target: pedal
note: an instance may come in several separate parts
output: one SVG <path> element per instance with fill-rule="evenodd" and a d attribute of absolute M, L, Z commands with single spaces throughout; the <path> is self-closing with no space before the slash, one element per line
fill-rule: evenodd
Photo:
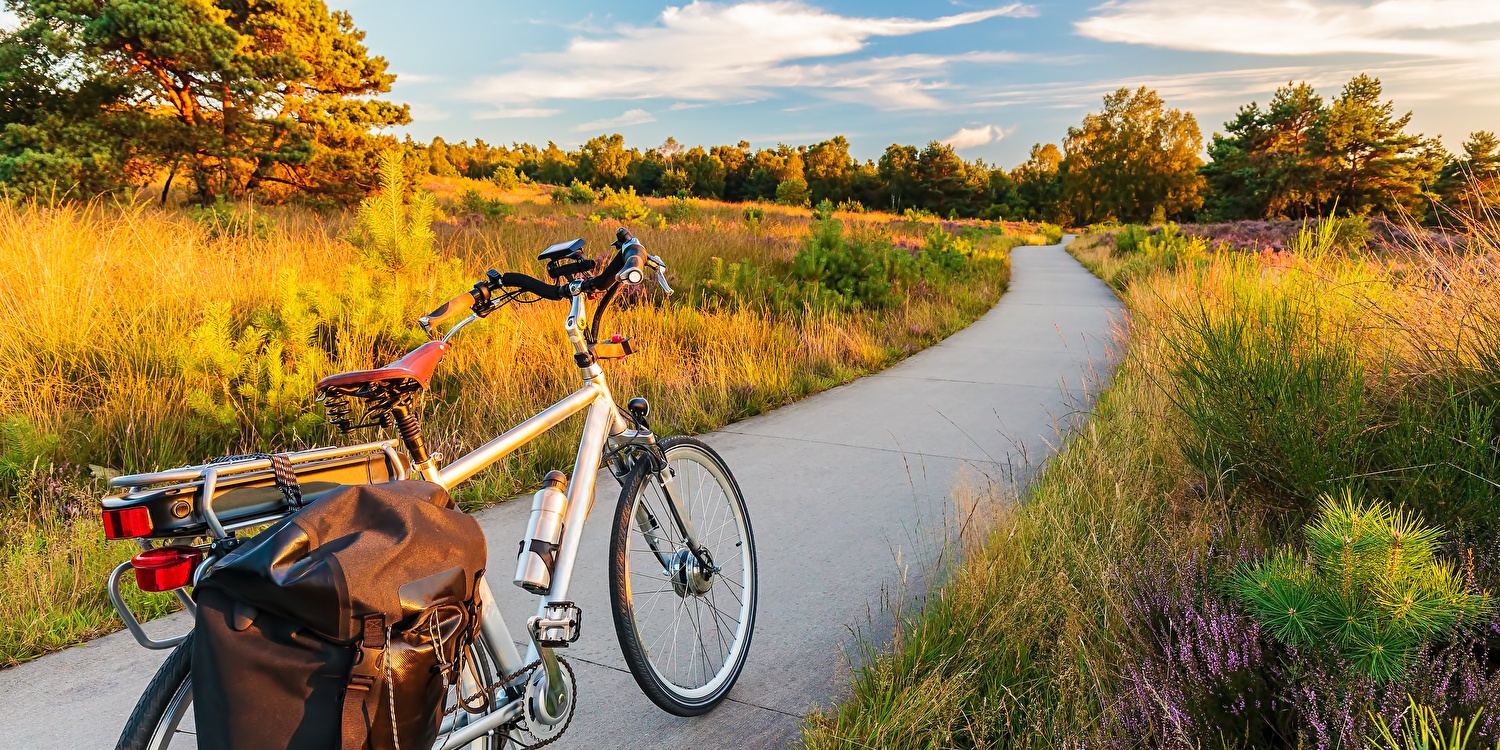
<path fill-rule="evenodd" d="M 528 620 L 528 627 L 533 640 L 539 648 L 564 648 L 577 640 L 581 635 L 582 612 L 579 606 L 569 601 L 546 604 L 545 616 L 534 616 Z"/>

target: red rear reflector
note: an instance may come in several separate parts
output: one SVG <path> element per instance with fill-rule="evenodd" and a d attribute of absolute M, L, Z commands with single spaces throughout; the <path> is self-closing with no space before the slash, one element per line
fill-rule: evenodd
<path fill-rule="evenodd" d="M 152 524 L 148 508 L 141 506 L 129 508 L 103 510 L 102 521 L 106 538 L 111 539 L 123 539 L 138 538 L 148 536 L 152 531 Z"/>
<path fill-rule="evenodd" d="M 190 547 L 169 546 L 146 550 L 135 556 L 132 561 L 138 587 L 143 591 L 154 592 L 170 591 L 188 585 L 192 580 L 193 572 L 204 557 L 200 550 Z"/>

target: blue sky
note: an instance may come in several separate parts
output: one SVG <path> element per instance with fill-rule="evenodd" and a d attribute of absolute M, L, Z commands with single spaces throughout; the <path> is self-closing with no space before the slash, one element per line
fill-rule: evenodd
<path fill-rule="evenodd" d="M 331 5 L 351 10 L 369 45 L 399 76 L 391 97 L 412 104 L 414 137 L 575 144 L 603 132 L 621 132 L 632 146 L 651 147 L 671 136 L 686 144 L 809 142 L 844 133 L 858 158 L 875 158 L 890 143 L 952 142 L 965 155 L 1009 167 L 1023 160 L 1032 142 L 1056 142 L 1113 88 L 1144 85 L 1158 89 L 1170 105 L 1193 111 L 1207 137 L 1248 100 L 1266 101 L 1279 83 L 1307 80 L 1329 95 L 1357 71 L 1379 75 L 1400 111 L 1414 110 L 1414 129 L 1439 137 L 1452 150 L 1474 129 L 1500 130 L 1500 0 L 1130 0 L 1005 3 L 967 1 L 647 2 L 472 0 L 414 3 L 389 0 L 332 0 Z"/>

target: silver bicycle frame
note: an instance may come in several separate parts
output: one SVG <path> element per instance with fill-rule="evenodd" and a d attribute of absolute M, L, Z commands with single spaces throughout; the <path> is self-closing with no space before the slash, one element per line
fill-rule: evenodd
<path fill-rule="evenodd" d="M 439 467 L 436 458 L 414 468 L 418 475 L 450 490 L 502 459 L 576 413 L 587 410 L 584 426 L 567 494 L 564 531 L 557 550 L 549 590 L 538 602 L 537 617 L 545 616 L 548 605 L 569 601 L 569 585 L 584 529 L 594 499 L 596 479 L 606 444 L 616 448 L 630 443 L 655 442 L 650 431 L 638 431 L 620 414 L 599 364 L 593 363 L 581 368 L 584 382 L 578 391 L 444 467 Z M 540 658 L 550 678 L 557 678 L 556 663 L 548 648 L 539 650 L 533 638 L 525 659 L 521 659 L 488 585 L 488 579 L 481 579 L 479 592 L 482 599 L 481 628 L 498 668 L 507 675 Z M 460 747 L 519 717 L 519 700 L 453 731 L 434 750 Z M 580 326 L 585 319 L 584 298 L 574 283 L 572 290 L 571 305 L 565 328 L 576 355 L 586 355 L 589 351 Z M 666 494 L 674 506 L 681 501 L 668 472 Z M 452 328 L 448 336 L 476 318 L 472 315 Z M 684 528 L 689 543 L 695 545 L 696 533 Z M 686 510 L 678 507 L 676 515 L 686 520 Z"/>
<path fill-rule="evenodd" d="M 621 415 L 599 365 L 593 362 L 580 368 L 584 383 L 578 390 L 539 413 L 447 465 L 440 467 L 438 455 L 411 468 L 416 475 L 450 490 L 524 446 L 578 412 L 587 411 L 568 491 L 563 534 L 558 544 L 549 591 L 538 601 L 537 616 L 545 616 L 548 605 L 568 601 L 569 586 L 586 520 L 590 514 L 598 471 L 606 445 L 617 448 L 630 444 L 652 444 L 655 438 L 648 430 L 637 430 Z M 557 679 L 556 662 L 550 649 L 538 649 L 535 639 L 522 660 L 485 577 L 481 579 L 477 592 L 481 602 L 481 629 L 492 659 L 502 674 L 511 674 L 540 658 L 549 677 Z M 524 697 L 498 707 L 495 712 L 476 718 L 460 713 L 460 725 L 453 727 L 433 750 L 459 748 L 520 717 Z M 583 296 L 576 281 L 570 286 L 571 306 L 565 325 L 576 355 L 588 355 L 589 350 L 580 326 L 586 319 Z M 204 476 L 205 466 L 116 479 L 119 484 L 139 486 Z M 169 648 L 186 635 L 166 641 L 151 641 L 131 618 L 126 619 L 127 626 L 142 644 L 152 648 Z M 670 470 L 662 476 L 663 492 L 675 507 L 681 502 Z M 674 508 L 689 545 L 696 547 L 696 533 L 687 523 L 685 508 Z M 114 590 L 129 561 L 111 575 L 111 593 L 123 615 L 129 612 Z M 447 338 L 478 318 L 471 315 L 450 329 Z M 223 535 L 217 518 L 212 518 L 212 530 Z M 249 468 L 263 468 L 263 460 L 244 465 Z M 190 609 L 190 599 L 179 590 L 179 596 Z M 352 449 L 327 449 L 330 456 Z M 368 450 L 372 444 L 356 447 Z"/>

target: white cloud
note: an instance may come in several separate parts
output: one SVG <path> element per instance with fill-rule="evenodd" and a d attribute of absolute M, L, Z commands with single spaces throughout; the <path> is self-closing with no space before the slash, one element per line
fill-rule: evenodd
<path fill-rule="evenodd" d="M 413 122 L 436 122 L 445 121 L 451 118 L 451 113 L 435 106 L 426 103 L 416 102 L 409 103 L 410 111 Z"/>
<path fill-rule="evenodd" d="M 474 119 L 529 119 L 549 117 L 561 113 L 559 109 L 528 107 L 514 108 L 501 106 L 492 110 L 480 112 L 474 115 Z"/>
<path fill-rule="evenodd" d="M 478 82 L 476 99 L 518 105 L 557 99 L 630 99 L 669 98 L 687 102 L 762 99 L 773 89 L 796 87 L 817 90 L 836 99 L 862 101 L 885 109 L 937 107 L 938 103 L 928 92 L 943 85 L 922 78 L 941 75 L 948 63 L 963 56 L 906 55 L 827 64 L 800 64 L 796 62 L 854 54 L 866 48 L 871 38 L 903 36 L 963 26 L 1002 16 L 1020 17 L 1034 14 L 1030 7 L 1020 3 L 932 19 L 869 18 L 838 15 L 791 0 L 761 0 L 728 4 L 696 1 L 682 7 L 666 7 L 655 23 L 644 26 L 622 26 L 606 38 L 573 38 L 562 52 L 525 56 L 516 70 Z M 970 62 L 1011 62 L 1016 58 L 1005 53 L 982 53 Z"/>
<path fill-rule="evenodd" d="M 1487 61 L 1500 67 L 1500 3 L 1496 0 L 1257 0 L 1116 0 L 1099 7 L 1100 13 L 1077 23 L 1079 33 L 1100 40 L 1189 50 L 1274 55 L 1307 55 L 1352 53 Z"/>
<path fill-rule="evenodd" d="M 1003 129 L 995 125 L 984 125 L 976 128 L 961 128 L 955 133 L 941 141 L 956 150 L 964 150 L 988 144 L 1000 140 L 1004 135 Z"/>
<path fill-rule="evenodd" d="M 655 122 L 656 118 L 650 113 L 642 109 L 631 109 L 617 117 L 600 119 L 580 124 L 573 129 L 578 132 L 589 131 L 623 127 Z"/>

